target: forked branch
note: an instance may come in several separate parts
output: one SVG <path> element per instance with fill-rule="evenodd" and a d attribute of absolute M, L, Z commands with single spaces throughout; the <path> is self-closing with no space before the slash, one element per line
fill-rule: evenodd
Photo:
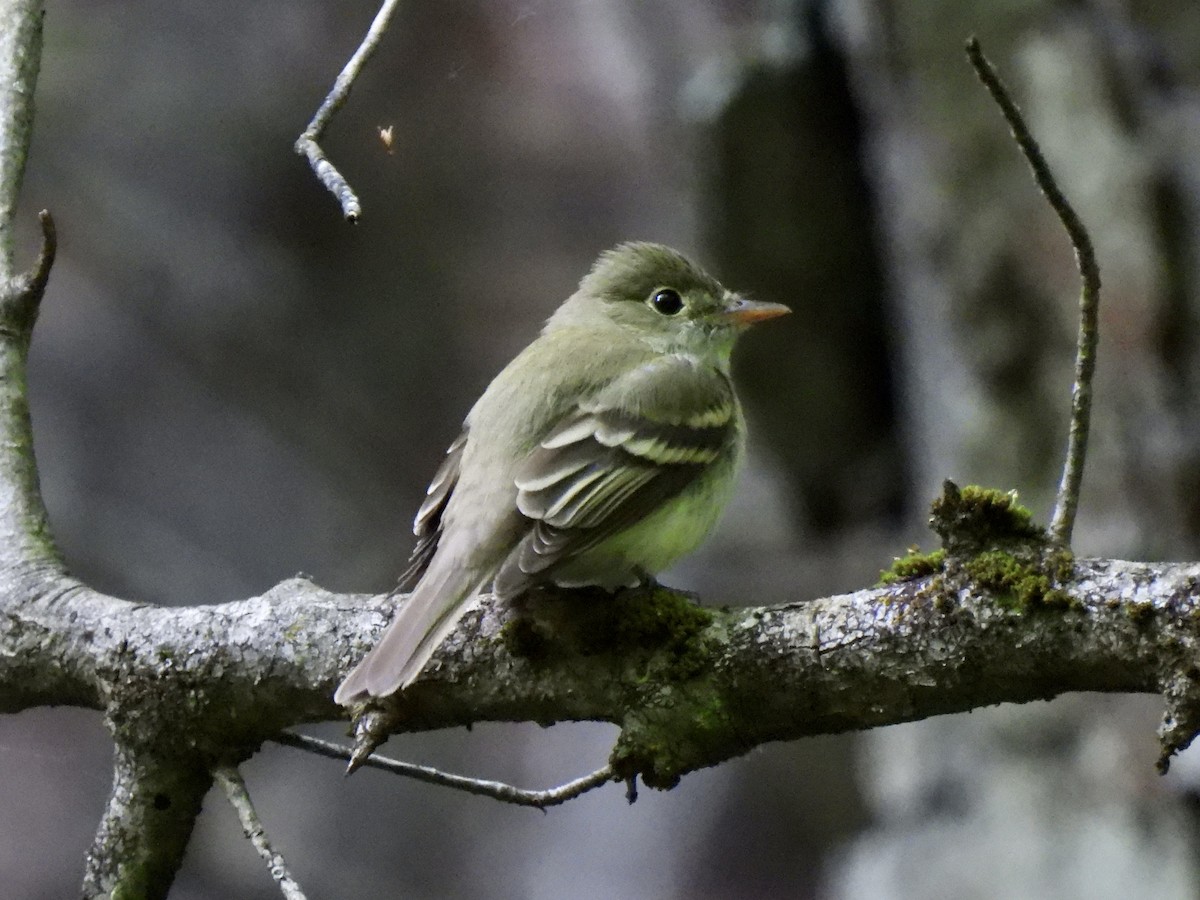
<path fill-rule="evenodd" d="M 306 157 L 319 180 L 337 199 L 347 220 L 356 223 L 361 215 L 361 203 L 345 178 L 326 156 L 319 142 L 329 122 L 346 100 L 357 77 L 375 50 L 386 31 L 399 0 L 384 0 L 361 43 L 339 74 L 332 88 L 293 147 L 299 155 Z"/>

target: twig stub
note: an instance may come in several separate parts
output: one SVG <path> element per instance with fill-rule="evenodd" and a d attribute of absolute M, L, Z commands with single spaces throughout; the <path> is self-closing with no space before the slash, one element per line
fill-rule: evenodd
<path fill-rule="evenodd" d="M 57 252 L 57 234 L 54 220 L 48 210 L 42 210 L 39 215 L 42 231 L 42 243 L 37 260 L 30 269 L 14 277 L 0 289 L 0 332 L 14 336 L 27 341 L 32 330 Z"/>

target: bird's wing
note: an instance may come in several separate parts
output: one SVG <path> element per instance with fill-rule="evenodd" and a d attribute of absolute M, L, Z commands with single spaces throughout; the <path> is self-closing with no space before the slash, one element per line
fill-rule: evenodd
<path fill-rule="evenodd" d="M 417 541 L 406 568 L 399 578 L 398 591 L 411 590 L 424 574 L 437 549 L 443 530 L 442 515 L 458 482 L 462 455 L 469 431 L 465 428 L 446 451 L 446 455 L 426 491 L 426 496 L 415 516 L 413 530 Z"/>
<path fill-rule="evenodd" d="M 530 521 L 528 530 L 500 567 L 494 587 L 501 596 L 516 596 L 533 584 L 552 576 L 553 569 L 638 522 L 687 488 L 712 465 L 728 455 L 736 442 L 738 409 L 728 377 L 714 369 L 670 357 L 641 366 L 581 403 L 557 424 L 519 466 L 515 477 L 518 511 Z"/>

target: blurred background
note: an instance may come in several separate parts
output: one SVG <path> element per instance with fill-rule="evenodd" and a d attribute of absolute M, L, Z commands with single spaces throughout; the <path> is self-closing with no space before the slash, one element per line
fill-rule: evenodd
<path fill-rule="evenodd" d="M 943 477 L 1013 489 L 1046 521 L 1064 446 L 1078 287 L 1070 249 L 961 51 L 975 32 L 1021 102 L 1063 186 L 1094 233 L 1105 281 L 1098 403 L 1076 547 L 1081 554 L 1155 559 L 1200 557 L 1200 285 L 1196 253 L 1200 204 L 1200 6 L 1163 0 L 746 0 L 407 2 L 324 143 L 364 201 L 363 222 L 351 228 L 291 147 L 377 11 L 375 0 L 168 3 L 49 0 L 36 129 L 24 195 L 27 253 L 36 248 L 36 210 L 53 210 L 61 248 L 33 346 L 30 379 L 37 453 L 55 531 L 74 571 L 98 588 L 152 603 L 205 604 L 253 595 L 300 571 L 332 590 L 386 591 L 404 564 L 412 513 L 473 398 L 573 288 L 599 251 L 625 238 L 667 241 L 696 256 L 729 285 L 792 306 L 796 314 L 745 339 L 736 365 L 752 426 L 752 460 L 718 537 L 664 580 L 718 603 L 775 603 L 863 587 L 912 543 L 931 548 L 926 509 Z M 615 785 L 544 815 L 364 771 L 346 782 L 338 764 L 269 745 L 245 769 L 266 827 L 312 898 L 1184 898 L 1197 896 L 1200 761 L 1185 753 L 1166 779 L 1154 775 L 1155 698 L 1071 697 L 766 748 L 628 805 Z M 99 714 L 39 709 L 0 721 L 0 885 L 16 898 L 73 897 L 109 785 L 111 748 Z M 601 766 L 615 734 L 609 726 L 510 726 L 393 739 L 385 752 L 405 759 L 540 788 Z M 173 896 L 186 900 L 279 895 L 222 798 L 211 794 Z M 394 126 L 391 154 L 376 133 Z"/>

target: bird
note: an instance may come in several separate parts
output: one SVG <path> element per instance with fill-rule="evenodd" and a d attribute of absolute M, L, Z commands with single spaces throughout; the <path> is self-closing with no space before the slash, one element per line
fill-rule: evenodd
<path fill-rule="evenodd" d="M 411 685 L 483 590 L 510 604 L 535 586 L 598 587 L 610 592 L 650 582 L 656 574 L 700 545 L 715 525 L 732 492 L 745 444 L 745 421 L 731 380 L 730 357 L 736 340 L 750 325 L 791 312 L 786 305 L 754 300 L 726 288 L 680 252 L 658 243 L 626 242 L 602 253 L 574 292 L 549 318 L 540 334 L 497 375 L 471 409 L 430 484 L 414 520 L 415 547 L 397 590 L 411 589 L 379 641 L 339 684 L 334 700 L 344 706 L 388 696 Z"/>

